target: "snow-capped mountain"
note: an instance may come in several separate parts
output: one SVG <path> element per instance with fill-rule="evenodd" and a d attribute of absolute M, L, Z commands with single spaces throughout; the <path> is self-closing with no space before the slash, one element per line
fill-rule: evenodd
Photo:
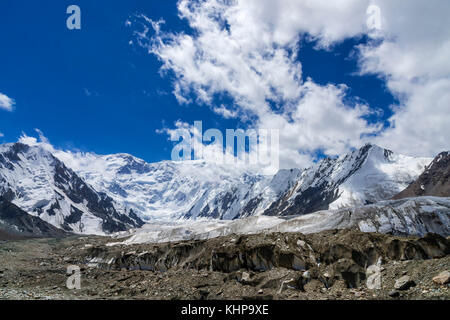
<path fill-rule="evenodd" d="M 196 219 L 200 218 L 230 220 L 260 215 L 279 216 L 301 215 L 321 210 L 336 209 L 373 203 L 390 198 L 404 189 L 419 176 L 432 159 L 410 157 L 399 155 L 374 145 L 368 145 L 335 159 L 327 158 L 306 169 L 281 170 L 273 176 L 264 176 L 237 168 L 203 161 L 172 162 L 168 161 L 151 164 L 127 154 L 102 155 L 56 150 L 47 142 L 28 142 L 23 138 L 20 143 L 0 145 L 0 194 L 25 211 L 67 231 L 90 234 L 110 233 L 142 226 L 141 218 L 148 221 L 171 221 L 179 219 Z"/>
<path fill-rule="evenodd" d="M 264 212 L 268 215 L 289 215 L 304 214 L 326 209 L 337 209 L 374 203 L 381 200 L 389 199 L 405 188 L 419 176 L 432 159 L 428 158 L 417 158 L 394 154 L 392 151 L 381 148 L 375 145 L 368 144 L 361 148 L 335 159 L 326 158 L 302 173 L 295 186 L 284 194 Z"/>
<path fill-rule="evenodd" d="M 422 173 L 426 165 L 431 162 L 432 158 L 416 158 L 399 155 L 374 145 L 367 145 L 359 149 L 335 159 L 324 159 L 307 169 L 280 170 L 275 176 L 264 176 L 223 165 L 219 165 L 202 161 L 147 163 L 130 155 L 122 154 L 103 156 L 58 151 L 55 155 L 74 170 L 97 190 L 108 194 L 118 203 L 132 209 L 147 220 L 171 220 L 181 218 L 213 218 L 229 220 L 257 215 L 291 215 L 311 213 L 320 210 L 333 209 L 368 204 L 388 199 L 404 189 Z"/>
<path fill-rule="evenodd" d="M 398 199 L 410 197 L 427 196 L 450 197 L 450 152 L 446 151 L 439 154 L 419 177 L 419 178 L 400 193 L 393 198 Z"/>
<path fill-rule="evenodd" d="M 143 222 L 131 211 L 117 210 L 113 201 L 108 195 L 98 192 L 83 180 L 72 170 L 52 154 L 50 150 L 43 144 L 30 145 L 21 143 L 0 145 L 0 194 L 26 212 L 66 231 L 83 234 L 101 234 L 127 230 L 129 228 L 142 226 Z"/>

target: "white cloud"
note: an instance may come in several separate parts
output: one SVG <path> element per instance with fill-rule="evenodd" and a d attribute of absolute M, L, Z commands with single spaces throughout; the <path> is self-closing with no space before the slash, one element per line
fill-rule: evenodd
<path fill-rule="evenodd" d="M 1 131 L 0 134 L 0 138 L 4 137 L 4 135 Z"/>
<path fill-rule="evenodd" d="M 383 30 L 383 35 L 386 39 L 381 45 L 361 47 L 361 72 L 378 74 L 385 78 L 389 89 L 400 99 L 400 106 L 394 106 L 395 113 L 390 119 L 390 127 L 381 134 L 375 141 L 394 150 L 408 154 L 432 156 L 441 151 L 448 150 L 450 143 L 450 23 L 448 17 L 450 13 L 450 1 L 438 0 L 425 2 L 418 0 L 404 1 L 391 1 L 386 0 L 377 2 L 381 9 L 385 26 Z"/>
<path fill-rule="evenodd" d="M 0 93 L 0 109 L 3 109 L 7 111 L 12 111 L 15 104 L 15 100 L 2 93 Z"/>
<path fill-rule="evenodd" d="M 53 153 L 55 152 L 53 145 L 51 145 L 49 141 L 45 136 L 41 130 L 37 128 L 33 130 L 38 134 L 38 138 L 30 136 L 23 132 L 18 141 L 20 143 L 22 143 L 31 146 L 38 146 L 38 145 L 50 152 Z"/>
<path fill-rule="evenodd" d="M 24 144 L 31 146 L 35 146 L 39 143 L 38 142 L 37 138 L 28 136 L 24 133 L 23 132 L 21 136 L 18 141 L 18 142 Z"/>
<path fill-rule="evenodd" d="M 333 155 L 361 145 L 381 129 L 379 124 L 369 124 L 364 118 L 373 111 L 369 106 L 345 103 L 346 86 L 340 84 L 321 86 L 310 80 L 302 81 L 302 67 L 297 58 L 300 40 L 305 37 L 317 40 L 319 46 L 332 49 L 332 45 L 347 38 L 370 33 L 381 45 L 372 44 L 359 48 L 361 73 L 375 73 L 386 79 L 388 87 L 401 101 L 391 120 L 392 126 L 378 135 L 376 141 L 397 151 L 408 151 L 418 155 L 431 155 L 448 146 L 450 122 L 448 113 L 450 85 L 449 40 L 449 1 L 436 0 L 431 4 L 420 1 L 318 0 L 246 0 L 228 1 L 216 0 L 194 1 L 181 0 L 178 4 L 179 16 L 186 20 L 194 32 L 190 34 L 163 32 L 163 20 L 155 22 L 142 15 L 144 29 L 136 33 L 137 41 L 160 59 L 163 73 L 169 71 L 175 75 L 174 93 L 180 103 L 188 103 L 193 100 L 208 105 L 223 117 L 239 117 L 248 123 L 250 128 L 279 128 L 282 167 L 303 166 L 311 163 L 313 153 L 319 150 L 328 155 Z M 367 24 L 367 8 L 374 3 L 381 7 L 381 30 L 375 34 L 369 32 Z M 224 95 L 232 99 L 232 106 L 212 105 L 215 95 Z"/>

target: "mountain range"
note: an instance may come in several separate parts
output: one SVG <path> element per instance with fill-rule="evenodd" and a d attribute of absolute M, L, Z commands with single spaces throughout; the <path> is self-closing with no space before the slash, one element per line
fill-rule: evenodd
<path fill-rule="evenodd" d="M 404 189 L 420 175 L 432 160 L 431 158 L 416 158 L 399 155 L 374 145 L 368 145 L 338 158 L 326 158 L 307 169 L 297 169 L 281 170 L 273 176 L 265 176 L 224 165 L 197 161 L 147 163 L 130 155 L 122 154 L 102 156 L 57 151 L 55 155 L 80 175 L 83 179 L 97 190 L 107 194 L 117 202 L 132 210 L 148 221 L 205 218 L 212 218 L 229 220 L 258 215 L 282 215 L 305 214 L 324 209 L 331 209 L 372 203 L 390 198 Z"/>
<path fill-rule="evenodd" d="M 56 150 L 47 142 L 20 142 L 0 145 L 0 196 L 25 212 L 67 232 L 82 234 L 109 234 L 140 227 L 146 222 L 152 223 L 166 221 L 209 219 L 232 220 L 255 216 L 285 216 L 302 215 L 323 210 L 335 210 L 372 204 L 395 197 L 408 187 L 413 188 L 416 180 L 431 170 L 434 162 L 443 165 L 448 162 L 401 155 L 371 144 L 336 158 L 324 158 L 308 168 L 281 170 L 273 176 L 267 176 L 224 165 L 198 161 L 148 163 L 129 154 L 102 155 Z M 448 171 L 439 180 L 441 184 L 448 185 Z M 446 187 L 438 187 L 443 190 L 442 196 L 450 196 Z M 431 192 L 422 195 L 433 195 L 434 188 L 422 186 Z M 436 177 L 436 173 L 428 173 L 428 176 Z M 440 157 L 449 156 L 444 152 Z M 433 177 L 430 185 L 436 181 Z"/>

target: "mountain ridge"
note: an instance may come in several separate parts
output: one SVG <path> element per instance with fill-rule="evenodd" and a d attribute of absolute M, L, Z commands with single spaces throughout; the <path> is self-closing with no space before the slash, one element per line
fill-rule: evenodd
<path fill-rule="evenodd" d="M 100 156 L 92 154 L 81 155 L 68 152 L 60 152 L 56 155 L 66 163 L 72 163 L 75 171 L 97 189 L 109 194 L 118 202 L 127 204 L 143 216 L 148 216 L 147 220 L 212 218 L 229 220 L 256 215 L 303 214 L 325 209 L 335 209 L 348 206 L 366 204 L 388 199 L 405 188 L 420 175 L 432 158 L 416 158 L 399 155 L 372 144 L 368 144 L 360 148 L 338 158 L 325 158 L 309 168 L 303 169 L 283 169 L 273 176 L 259 175 L 217 164 L 210 164 L 200 161 L 146 163 L 145 161 L 126 154 Z M 372 161 L 367 166 L 366 159 Z M 366 172 L 360 172 L 362 167 Z"/>
<path fill-rule="evenodd" d="M 0 193 L 25 211 L 67 231 L 78 233 L 95 234 L 112 233 L 142 226 L 143 221 L 172 221 L 182 219 L 210 219 L 231 220 L 261 215 L 276 216 L 302 215 L 322 210 L 329 210 L 369 204 L 389 199 L 412 183 L 422 173 L 425 166 L 431 162 L 432 158 L 417 158 L 398 155 L 389 150 L 369 144 L 336 158 L 324 158 L 307 169 L 283 169 L 272 176 L 266 176 L 238 168 L 232 171 L 229 166 L 197 161 L 178 162 L 168 161 L 149 163 L 128 154 L 97 155 L 92 153 L 76 153 L 68 151 L 56 150 L 46 142 L 25 144 L 20 143 L 0 145 Z"/>

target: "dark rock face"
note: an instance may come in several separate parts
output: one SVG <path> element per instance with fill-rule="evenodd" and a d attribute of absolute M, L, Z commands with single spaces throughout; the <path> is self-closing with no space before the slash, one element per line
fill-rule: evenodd
<path fill-rule="evenodd" d="M 0 196 L 0 239 L 4 239 L 4 240 L 17 238 L 38 237 L 47 237 L 51 238 L 56 237 L 62 237 L 68 235 L 64 230 L 59 229 L 37 217 L 32 216 L 22 210 L 4 198 Z"/>
<path fill-rule="evenodd" d="M 321 186 L 308 188 L 296 196 L 293 203 L 289 203 L 283 198 L 273 204 L 266 210 L 264 214 L 270 216 L 288 216 L 293 215 L 306 214 L 322 210 L 326 210 L 329 209 L 329 205 L 338 198 L 337 187 L 336 189 L 330 188 L 323 183 Z"/>
<path fill-rule="evenodd" d="M 424 196 L 450 197 L 450 152 L 443 152 L 437 156 L 416 181 L 415 181 L 403 191 L 392 198 L 394 199 L 399 199 L 411 197 Z"/>

